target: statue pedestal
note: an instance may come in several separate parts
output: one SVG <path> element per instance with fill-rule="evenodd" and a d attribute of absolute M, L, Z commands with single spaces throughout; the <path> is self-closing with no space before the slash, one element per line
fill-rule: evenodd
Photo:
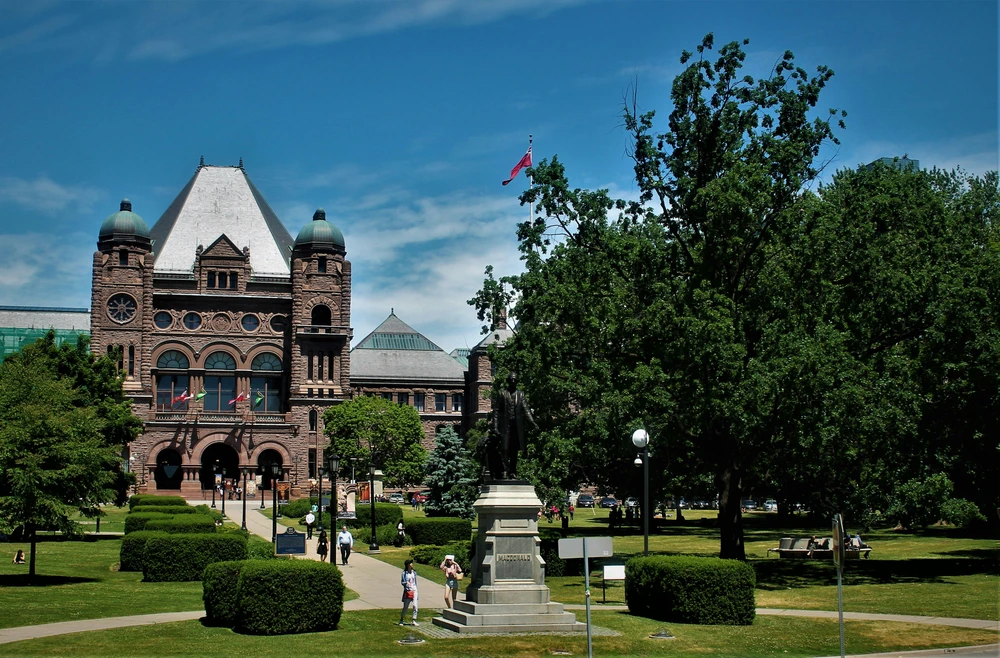
<path fill-rule="evenodd" d="M 540 556 L 537 517 L 541 504 L 528 482 L 511 480 L 490 482 L 484 485 L 474 506 L 478 514 L 478 533 L 470 583 L 466 590 L 467 601 L 457 601 L 454 608 L 444 610 L 441 617 L 433 618 L 433 624 L 461 633 L 493 633 L 554 631 L 563 632 L 586 632 L 586 625 L 576 621 L 575 615 L 564 611 L 562 604 L 550 602 L 549 589 L 544 582 L 544 561 Z"/>

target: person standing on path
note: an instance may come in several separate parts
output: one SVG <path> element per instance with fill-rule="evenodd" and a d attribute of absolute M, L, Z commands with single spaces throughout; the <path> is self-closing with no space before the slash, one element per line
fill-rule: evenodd
<path fill-rule="evenodd" d="M 312 511 L 309 511 L 305 517 L 306 526 L 307 532 L 307 540 L 312 539 L 313 530 L 313 526 L 315 522 L 316 518 Z"/>
<path fill-rule="evenodd" d="M 460 566 L 454 559 L 454 555 L 448 554 L 440 565 L 440 569 L 446 574 L 446 581 L 444 594 L 445 608 L 452 608 L 454 603 L 458 599 L 459 585 L 459 579 L 463 577 L 463 572 Z"/>
<path fill-rule="evenodd" d="M 325 562 L 328 551 L 328 539 L 325 530 L 322 530 L 319 535 L 317 549 L 317 553 L 320 557 L 321 561 Z"/>
<path fill-rule="evenodd" d="M 417 621 L 418 613 L 418 602 L 417 575 L 413 568 L 413 559 L 407 559 L 404 564 L 404 569 L 401 576 L 401 584 L 403 588 L 402 597 L 402 607 L 400 619 L 398 625 L 404 625 L 404 620 L 406 613 L 408 607 L 412 604 L 412 625 L 419 626 Z"/>
<path fill-rule="evenodd" d="M 347 565 L 350 554 L 353 547 L 354 540 L 345 523 L 338 537 L 338 544 L 341 553 L 342 565 Z"/>

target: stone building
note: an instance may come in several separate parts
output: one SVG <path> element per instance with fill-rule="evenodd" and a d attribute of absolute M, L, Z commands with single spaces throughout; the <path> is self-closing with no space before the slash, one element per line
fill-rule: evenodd
<path fill-rule="evenodd" d="M 94 256 L 90 332 L 93 352 L 119 354 L 134 412 L 144 421 L 144 433 L 131 445 L 130 464 L 137 474 L 140 492 L 164 492 L 199 497 L 212 487 L 217 475 L 234 482 L 263 470 L 261 485 L 270 488 L 269 464 L 279 464 L 294 496 L 307 493 L 317 477 L 326 440 L 321 422 L 324 410 L 357 394 L 374 394 L 417 407 L 427 436 L 424 447 L 433 448 L 433 436 L 444 426 L 469 427 L 471 414 L 483 415 L 483 402 L 465 402 L 478 397 L 489 379 L 482 365 L 486 340 L 473 350 L 477 371 L 470 380 L 461 355 L 451 356 L 393 314 L 351 350 L 351 267 L 343 235 L 319 209 L 294 240 L 240 166 L 212 167 L 203 163 L 151 229 L 126 201 L 102 223 Z"/>

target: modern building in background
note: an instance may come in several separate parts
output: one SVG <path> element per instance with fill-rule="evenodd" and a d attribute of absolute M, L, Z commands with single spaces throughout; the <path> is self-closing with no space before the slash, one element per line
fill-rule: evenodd
<path fill-rule="evenodd" d="M 151 228 L 126 199 L 100 226 L 92 270 L 91 310 L 0 307 L 4 353 L 16 350 L 54 327 L 61 341 L 89 331 L 93 353 L 117 354 L 135 414 L 145 423 L 142 435 L 130 445 L 129 463 L 137 475 L 139 492 L 205 497 L 219 477 L 235 483 L 261 472 L 263 488 L 271 485 L 268 465 L 279 464 L 295 495 L 304 495 L 314 485 L 326 440 L 322 423 L 323 411 L 357 395 L 375 395 L 417 408 L 425 433 L 424 447 L 432 450 L 436 434 L 449 424 L 461 433 L 482 416 L 490 369 L 480 365 L 493 334 L 472 350 L 447 353 L 393 314 L 351 350 L 351 267 L 343 234 L 319 209 L 294 240 L 247 175 L 242 165 L 221 167 L 202 164 Z M 472 378 L 465 364 L 476 365 Z"/>
<path fill-rule="evenodd" d="M 900 157 L 884 157 L 874 161 L 866 165 L 866 169 L 870 169 L 877 164 L 881 164 L 904 171 L 920 171 L 920 165 L 919 160 L 909 159 L 907 153 Z"/>

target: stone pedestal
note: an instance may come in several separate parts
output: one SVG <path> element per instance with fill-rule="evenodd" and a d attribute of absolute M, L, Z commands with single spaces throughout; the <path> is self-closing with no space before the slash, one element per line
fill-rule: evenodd
<path fill-rule="evenodd" d="M 467 600 L 456 602 L 455 608 L 442 611 L 442 616 L 433 619 L 433 624 L 461 633 L 537 632 L 541 631 L 586 632 L 586 625 L 578 622 L 573 614 L 564 611 L 562 604 L 551 602 L 549 588 L 544 584 L 545 564 L 540 554 L 537 521 L 541 505 L 531 485 L 524 481 L 495 481 L 484 485 L 474 506 L 478 514 L 478 533 L 470 583 L 466 589 Z"/>

